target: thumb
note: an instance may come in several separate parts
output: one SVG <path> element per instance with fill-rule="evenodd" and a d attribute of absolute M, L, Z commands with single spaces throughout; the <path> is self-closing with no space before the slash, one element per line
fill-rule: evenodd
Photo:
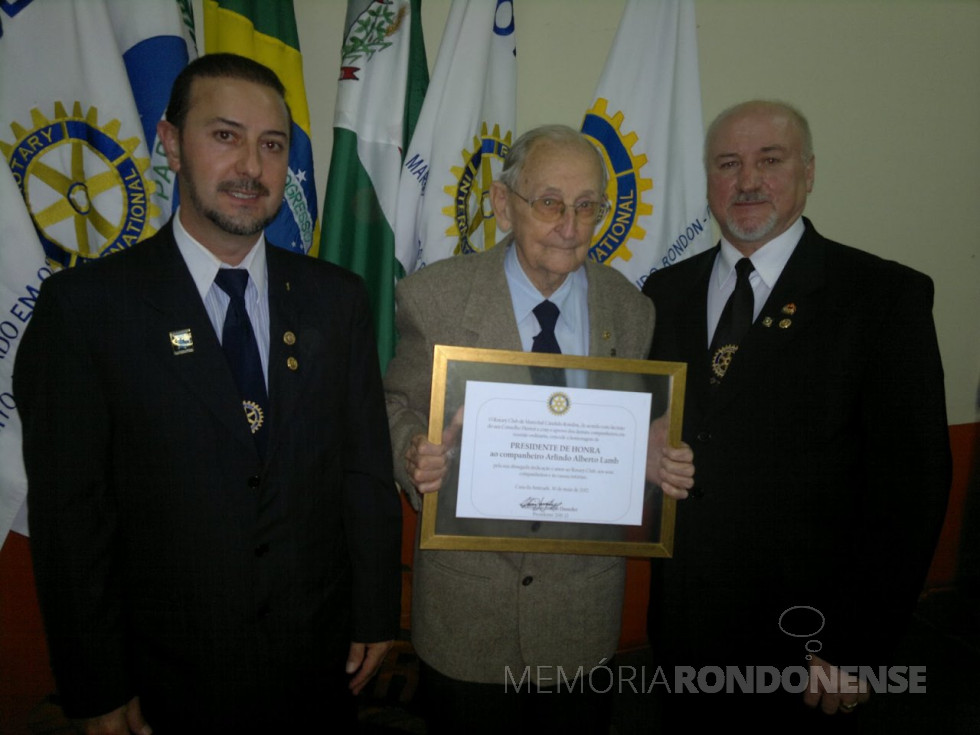
<path fill-rule="evenodd" d="M 139 697 L 135 697 L 128 703 L 126 714 L 127 724 L 131 733 L 135 733 L 138 735 L 152 735 L 152 729 L 143 717 L 139 701 Z"/>
<path fill-rule="evenodd" d="M 353 674 L 359 669 L 364 659 L 366 646 L 362 643 L 351 643 L 345 669 L 347 674 Z"/>

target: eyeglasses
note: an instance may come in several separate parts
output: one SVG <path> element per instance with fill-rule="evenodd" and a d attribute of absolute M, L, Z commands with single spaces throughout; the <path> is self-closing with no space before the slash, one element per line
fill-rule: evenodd
<path fill-rule="evenodd" d="M 553 196 L 544 196 L 533 199 L 528 199 L 510 188 L 510 190 L 515 196 L 528 204 L 532 211 L 539 220 L 546 222 L 555 222 L 562 218 L 570 206 L 578 223 L 595 224 L 602 220 L 608 209 L 608 203 L 604 201 L 585 200 L 576 202 L 572 205 L 566 205 L 565 202 Z"/>

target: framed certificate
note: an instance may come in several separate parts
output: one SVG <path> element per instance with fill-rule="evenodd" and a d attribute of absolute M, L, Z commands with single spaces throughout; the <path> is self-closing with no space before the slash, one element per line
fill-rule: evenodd
<path fill-rule="evenodd" d="M 435 349 L 428 439 L 434 443 L 450 442 L 450 471 L 439 492 L 424 495 L 420 536 L 420 548 L 619 555 L 652 557 L 672 555 L 675 502 L 647 479 L 647 455 L 660 446 L 680 443 L 686 364 L 678 363 L 533 353 L 436 345 Z"/>

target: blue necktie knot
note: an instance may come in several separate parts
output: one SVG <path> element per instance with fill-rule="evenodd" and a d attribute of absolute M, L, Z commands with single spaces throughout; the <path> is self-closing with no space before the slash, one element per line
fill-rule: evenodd
<path fill-rule="evenodd" d="M 215 277 L 215 282 L 228 296 L 234 300 L 239 299 L 243 301 L 248 282 L 249 275 L 247 270 L 243 269 L 221 268 Z"/>
<path fill-rule="evenodd" d="M 534 308 L 533 312 L 541 327 L 541 331 L 533 338 L 532 347 L 532 352 L 562 353 L 554 331 L 560 312 L 557 306 L 548 300 L 544 300 Z"/>

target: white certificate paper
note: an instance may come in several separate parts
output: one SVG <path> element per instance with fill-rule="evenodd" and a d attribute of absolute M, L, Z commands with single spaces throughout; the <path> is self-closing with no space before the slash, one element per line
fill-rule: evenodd
<path fill-rule="evenodd" d="M 461 517 L 629 525 L 641 525 L 651 401 L 650 393 L 469 381 L 466 386 L 456 516 Z"/>

